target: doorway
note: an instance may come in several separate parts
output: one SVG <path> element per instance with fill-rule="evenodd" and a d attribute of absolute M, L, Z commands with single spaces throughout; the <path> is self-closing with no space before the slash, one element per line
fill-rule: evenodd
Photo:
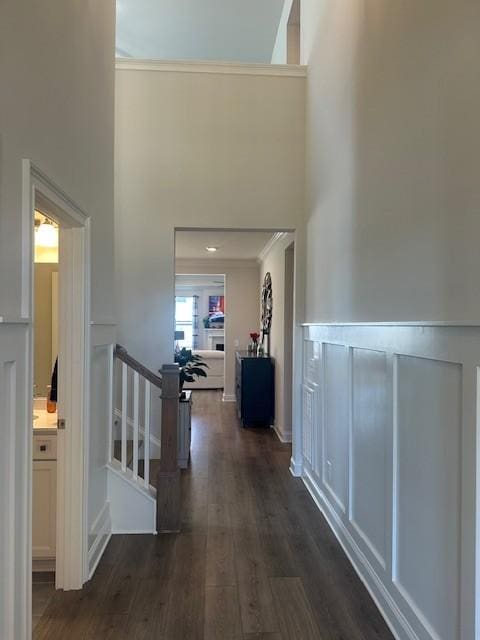
<path fill-rule="evenodd" d="M 37 570 L 51 579 L 54 573 L 55 589 L 81 589 L 87 577 L 87 520 L 86 516 L 87 474 L 87 430 L 89 406 L 89 255 L 90 231 L 89 218 L 63 191 L 28 161 L 24 161 L 24 204 L 23 208 L 24 268 L 22 274 L 22 311 L 29 324 L 29 350 L 28 369 L 30 417 L 25 438 L 26 498 L 30 507 L 27 516 L 26 557 L 26 638 L 31 636 L 32 606 L 32 571 Z M 44 262 L 40 261 L 40 253 L 50 253 Z M 39 234 L 47 246 L 40 250 Z M 58 255 L 56 263 L 51 260 L 56 251 Z"/>
<path fill-rule="evenodd" d="M 57 409 L 58 391 L 58 275 L 59 226 L 47 216 L 36 210 L 34 216 L 34 314 L 33 337 L 34 364 L 33 407 L 33 460 L 32 493 L 32 614 L 34 630 L 37 621 L 44 611 L 55 590 L 56 539 L 57 533 Z"/>
<path fill-rule="evenodd" d="M 282 442 L 290 442 L 292 438 L 292 407 L 294 403 L 292 386 L 294 315 L 294 249 L 295 231 L 254 230 L 177 229 L 175 235 L 175 268 L 177 289 L 181 278 L 204 277 L 206 273 L 211 279 L 222 273 L 225 278 L 224 349 L 224 380 L 222 402 L 242 403 L 238 397 L 239 382 L 237 360 L 243 353 L 247 353 L 252 342 L 251 334 L 262 334 L 261 323 L 261 292 L 266 273 L 271 273 L 273 292 L 273 317 L 271 335 L 263 341 L 264 348 L 270 348 L 269 356 L 274 364 L 274 388 L 275 401 L 274 418 L 268 411 L 268 426 L 273 428 Z"/>

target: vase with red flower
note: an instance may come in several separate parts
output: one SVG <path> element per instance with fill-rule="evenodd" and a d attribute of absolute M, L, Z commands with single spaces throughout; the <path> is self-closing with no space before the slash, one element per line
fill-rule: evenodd
<path fill-rule="evenodd" d="M 258 332 L 251 332 L 250 335 L 251 341 L 248 346 L 248 352 L 253 355 L 256 355 L 257 353 L 258 346 L 258 342 L 260 335 Z"/>

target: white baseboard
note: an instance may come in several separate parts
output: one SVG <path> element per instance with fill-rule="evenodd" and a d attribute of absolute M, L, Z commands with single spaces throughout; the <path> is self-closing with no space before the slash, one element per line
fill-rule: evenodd
<path fill-rule="evenodd" d="M 158 535 L 157 530 L 147 529 L 143 530 L 139 529 L 132 529 L 126 528 L 124 529 L 118 528 L 111 534 L 114 535 Z"/>
<path fill-rule="evenodd" d="M 284 433 L 275 425 L 271 425 L 271 429 L 273 429 L 281 443 L 285 444 L 293 442 L 292 441 L 292 435 L 291 431 L 286 433 Z"/>
<path fill-rule="evenodd" d="M 293 457 L 292 457 L 290 461 L 290 471 L 293 477 L 302 477 L 303 471 L 303 464 L 301 463 L 296 462 Z"/>
<path fill-rule="evenodd" d="M 236 402 L 236 396 L 232 394 L 225 394 L 224 392 L 222 399 L 223 402 Z"/>
<path fill-rule="evenodd" d="M 89 547 L 88 556 L 88 579 L 91 579 L 106 548 L 111 537 L 111 523 L 109 506 L 109 502 L 107 501 L 90 528 L 89 537 L 94 536 L 95 538 Z"/>
<path fill-rule="evenodd" d="M 327 498 L 309 472 L 304 467 L 302 475 L 304 483 L 319 509 L 322 513 L 343 549 L 357 574 L 372 598 L 392 633 L 397 640 L 419 640 L 416 634 L 376 572 L 347 529 L 339 516 L 329 502 Z"/>

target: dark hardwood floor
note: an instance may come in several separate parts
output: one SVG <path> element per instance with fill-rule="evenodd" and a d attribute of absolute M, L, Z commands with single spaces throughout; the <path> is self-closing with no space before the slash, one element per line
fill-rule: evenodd
<path fill-rule="evenodd" d="M 290 447 L 279 442 L 272 430 L 242 429 L 235 417 L 235 405 L 222 403 L 219 392 L 195 392 L 191 468 L 182 475 L 182 533 L 156 536 L 113 536 L 93 579 L 79 592 L 56 592 L 34 632 L 35 640 L 148 640 L 152 639 L 181 640 L 392 640 L 392 635 L 301 481 L 288 473 Z"/>

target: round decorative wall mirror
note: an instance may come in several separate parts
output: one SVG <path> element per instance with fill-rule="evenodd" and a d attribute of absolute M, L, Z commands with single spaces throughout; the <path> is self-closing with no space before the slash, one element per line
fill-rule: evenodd
<path fill-rule="evenodd" d="M 270 272 L 267 272 L 264 279 L 261 296 L 261 309 L 262 313 L 261 317 L 262 333 L 262 342 L 264 337 L 270 335 L 272 321 L 273 305 L 272 282 Z M 269 338 L 267 338 L 267 354 L 269 354 Z"/>

